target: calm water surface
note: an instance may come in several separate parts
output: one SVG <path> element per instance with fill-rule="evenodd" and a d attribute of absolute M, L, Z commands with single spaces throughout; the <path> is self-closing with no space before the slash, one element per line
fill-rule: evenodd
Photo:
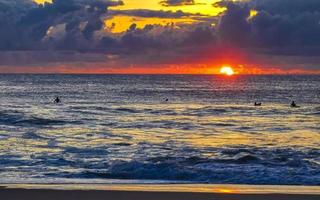
<path fill-rule="evenodd" d="M 320 76 L 201 76 L 181 75 L 177 76 L 91 75 L 0 75 L 0 183 L 61 182 L 117 182 L 126 181 L 132 183 L 150 182 L 155 183 L 165 182 L 274 184 L 320 185 Z M 288 106 L 293 99 L 302 107 L 293 109 Z M 52 103 L 56 95 L 60 96 L 63 102 L 59 105 Z M 252 107 L 254 101 L 263 101 L 263 107 Z"/>

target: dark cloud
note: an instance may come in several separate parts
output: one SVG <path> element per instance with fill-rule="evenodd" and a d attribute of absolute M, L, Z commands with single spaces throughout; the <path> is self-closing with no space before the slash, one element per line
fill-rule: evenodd
<path fill-rule="evenodd" d="M 175 11 L 177 12 L 169 11 L 165 11 L 161 10 L 157 11 L 158 10 L 137 9 L 133 9 L 135 10 L 113 10 L 109 12 L 109 14 L 114 15 L 137 16 L 135 17 L 147 17 L 166 18 L 174 18 L 193 17 L 199 17 L 203 15 L 197 14 L 186 13 L 182 11 Z"/>
<path fill-rule="evenodd" d="M 61 60 L 65 63 L 78 63 L 87 62 L 91 63 L 98 62 L 103 62 L 107 60 L 106 54 L 94 52 L 88 52 L 84 53 L 73 51 L 49 51 L 51 50 L 43 51 L 32 51 L 0 51 L 0 55 L 1 65 L 4 66 L 45 66 L 55 64 L 61 64 Z"/>
<path fill-rule="evenodd" d="M 237 45 L 242 44 L 246 45 L 250 41 L 249 37 L 251 28 L 249 23 L 248 22 L 247 18 L 249 17 L 250 12 L 250 8 L 247 6 L 240 6 L 236 4 L 231 3 L 226 5 L 227 7 L 227 11 L 223 15 L 220 20 L 218 27 L 218 31 L 219 37 L 222 41 Z"/>
<path fill-rule="evenodd" d="M 56 36 L 63 35 L 72 41 L 65 41 L 69 49 L 73 47 L 69 45 L 73 43 L 75 44 L 74 49 L 82 48 L 87 41 L 88 40 L 92 39 L 94 32 L 100 30 L 103 26 L 102 16 L 108 12 L 107 8 L 111 6 L 123 5 L 123 1 L 99 0 L 54 0 L 51 4 L 47 3 L 43 5 L 38 5 L 29 0 L 12 1 L 4 0 L 0 0 L 0 50 L 44 50 L 57 46 L 61 47 L 61 44 L 51 42 L 56 38 L 51 38 L 50 34 L 54 32 Z"/>
<path fill-rule="evenodd" d="M 174 46 L 182 41 L 186 32 L 192 32 L 194 25 L 190 25 L 190 31 L 185 28 L 179 31 L 175 28 L 173 24 L 168 24 L 168 26 L 155 26 L 149 25 L 142 29 L 136 29 L 134 23 L 127 32 L 117 37 L 112 35 L 104 26 L 104 19 L 116 15 L 122 15 L 144 17 L 171 18 L 193 17 L 199 17 L 202 15 L 194 15 L 189 13 L 165 11 L 139 10 L 115 11 L 108 11 L 109 6 L 115 6 L 122 5 L 123 1 L 99 0 L 55 0 L 51 3 L 47 3 L 43 5 L 38 5 L 30 1 L 24 0 L 25 4 L 17 2 L 0 0 L 1 4 L 3 8 L 10 6 L 12 7 L 12 14 L 8 17 L 4 18 L 4 22 L 0 24 L 0 36 L 5 40 L 1 40 L 0 47 L 3 51 L 9 51 L 20 50 L 29 51 L 33 50 L 38 51 L 42 50 L 73 51 L 87 52 L 90 51 L 103 51 L 119 53 L 125 52 L 132 49 L 155 48 Z M 181 35 L 177 35 L 175 31 L 180 32 Z"/>
<path fill-rule="evenodd" d="M 181 27 L 178 29 L 175 28 L 174 24 L 169 24 L 165 26 L 155 25 L 149 25 L 142 29 L 136 29 L 133 25 L 129 30 L 120 40 L 124 43 L 123 47 L 137 48 L 147 50 L 151 48 L 161 50 L 173 49 L 178 48 L 182 48 L 187 46 L 191 46 L 195 47 L 200 45 L 204 43 L 210 43 L 214 42 L 214 29 L 210 27 L 204 26 L 189 26 Z"/>
<path fill-rule="evenodd" d="M 160 2 L 161 5 L 166 6 L 176 6 L 191 5 L 195 5 L 195 1 L 193 0 L 164 0 Z"/>
<path fill-rule="evenodd" d="M 319 37 L 320 33 L 320 22 L 319 1 L 312 0 L 308 1 L 302 0 L 254 0 L 246 3 L 233 3 L 224 1 L 223 4 L 227 7 L 227 11 L 223 15 L 220 20 L 219 27 L 219 36 L 222 41 L 227 42 L 245 47 L 267 49 L 271 54 L 274 49 L 276 54 L 302 54 L 301 49 L 306 51 L 306 55 L 311 54 L 319 54 L 320 41 Z M 258 14 L 250 18 L 250 10 L 254 9 L 257 10 Z"/>
<path fill-rule="evenodd" d="M 251 0 L 249 4 L 251 4 L 249 5 L 257 10 L 262 11 L 264 11 L 269 13 L 272 15 L 295 15 L 301 13 L 307 12 L 309 13 L 320 12 L 320 1 L 316 0 Z"/>
<path fill-rule="evenodd" d="M 95 62 L 110 63 L 120 62 L 125 66 L 126 64 L 153 63 L 162 64 L 186 62 L 190 63 L 205 62 L 214 62 L 222 53 L 231 57 L 240 52 L 244 52 L 265 62 L 269 57 L 273 64 L 278 63 L 284 66 L 284 62 L 302 65 L 314 66 L 320 62 L 320 0 L 259 0 L 237 1 L 222 1 L 213 5 L 226 7 L 226 11 L 217 17 L 208 17 L 181 12 L 141 10 L 110 10 L 109 7 L 122 5 L 123 1 L 99 0 L 54 0 L 52 4 L 37 5 L 30 0 L 0 0 L 0 66 L 19 65 L 46 65 L 61 63 L 91 63 Z M 173 18 L 201 18 L 196 24 L 186 24 L 148 25 L 143 28 L 137 28 L 136 24 L 132 24 L 126 32 L 119 34 L 112 34 L 103 21 L 115 15 L 121 15 L 142 17 Z M 169 5 L 180 5 L 193 4 L 193 1 L 165 1 Z M 250 16 L 252 9 L 259 12 L 254 16 Z M 229 49 L 239 49 L 229 54 L 225 52 Z M 217 26 L 211 26 L 215 21 Z"/>

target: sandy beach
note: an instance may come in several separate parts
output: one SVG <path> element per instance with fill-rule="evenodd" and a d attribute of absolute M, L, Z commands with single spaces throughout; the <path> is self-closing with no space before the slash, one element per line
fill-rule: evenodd
<path fill-rule="evenodd" d="M 257 186 L 235 185 L 8 185 L 6 186 L 1 186 L 0 193 L 1 200 L 16 200 L 20 199 L 29 200 L 41 200 L 45 199 L 50 200 L 98 200 L 102 199 L 131 200 L 160 200 L 164 199 L 169 200 L 210 200 L 214 199 L 217 200 L 287 200 L 318 200 L 320 197 L 320 187 L 313 187 L 275 186 Z"/>

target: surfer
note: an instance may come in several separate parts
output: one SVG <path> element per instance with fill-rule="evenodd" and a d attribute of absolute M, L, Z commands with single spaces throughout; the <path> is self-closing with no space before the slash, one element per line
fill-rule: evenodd
<path fill-rule="evenodd" d="M 54 103 L 58 104 L 58 103 L 62 102 L 61 101 L 59 97 L 56 97 L 55 101 L 54 99 Z"/>
<path fill-rule="evenodd" d="M 262 106 L 262 105 L 261 101 L 260 103 L 256 102 L 255 101 L 254 106 Z"/>
<path fill-rule="evenodd" d="M 292 101 L 291 106 L 293 108 L 300 107 L 298 106 L 297 105 L 295 102 L 296 101 Z"/>

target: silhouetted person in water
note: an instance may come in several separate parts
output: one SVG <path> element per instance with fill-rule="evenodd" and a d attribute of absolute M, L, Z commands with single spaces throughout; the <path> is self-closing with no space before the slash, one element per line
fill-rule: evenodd
<path fill-rule="evenodd" d="M 164 100 L 167 102 L 170 100 L 168 98 Z"/>
<path fill-rule="evenodd" d="M 254 105 L 255 106 L 262 106 L 262 103 L 255 102 Z"/>
<path fill-rule="evenodd" d="M 294 107 L 298 107 L 296 103 L 294 102 L 296 101 L 292 101 L 291 106 L 291 107 L 296 108 Z"/>
<path fill-rule="evenodd" d="M 61 101 L 59 97 L 56 97 L 55 101 L 54 99 L 54 103 L 58 104 L 58 103 L 62 102 Z"/>

